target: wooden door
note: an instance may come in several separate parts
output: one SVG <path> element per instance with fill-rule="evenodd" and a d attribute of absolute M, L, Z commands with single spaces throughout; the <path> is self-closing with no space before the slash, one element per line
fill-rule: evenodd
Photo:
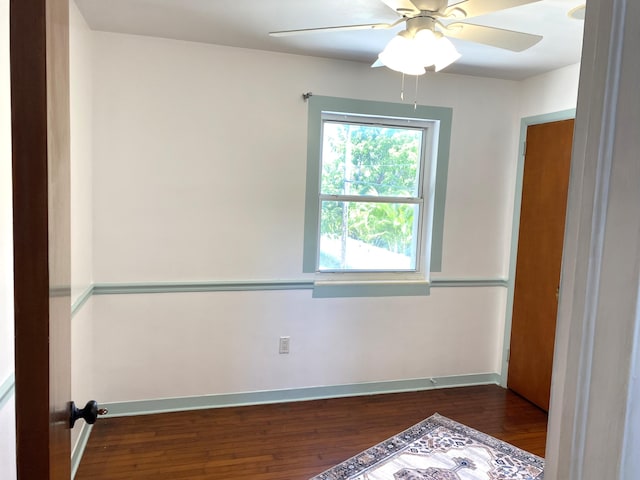
<path fill-rule="evenodd" d="M 69 418 L 70 384 L 70 236 L 69 125 L 68 0 L 10 0 L 10 46 L 14 223 L 15 369 L 15 387 L 17 442 L 17 470 L 19 480 L 70 479 L 70 441 Z"/>
<path fill-rule="evenodd" d="M 528 126 L 527 130 L 519 236 L 516 269 L 510 352 L 508 371 L 508 387 L 548 412 L 550 391 L 562 254 L 574 121 L 570 120 Z"/>

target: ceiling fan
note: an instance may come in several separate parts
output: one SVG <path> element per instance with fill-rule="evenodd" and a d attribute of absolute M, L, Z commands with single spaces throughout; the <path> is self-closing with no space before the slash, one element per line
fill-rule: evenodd
<path fill-rule="evenodd" d="M 434 67 L 435 71 L 441 70 L 457 60 L 461 56 L 447 37 L 469 41 L 518 52 L 528 49 L 540 41 L 542 36 L 468 23 L 460 21 L 478 16 L 541 1 L 539 0 L 466 0 L 458 1 L 450 5 L 448 0 L 380 0 L 394 10 L 401 17 L 393 23 L 384 23 L 334 26 L 269 32 L 269 35 L 277 37 L 310 33 L 368 29 L 390 29 L 404 22 L 406 28 L 390 41 L 372 66 L 385 66 L 406 74 L 417 75 L 425 74 L 427 68 Z"/>

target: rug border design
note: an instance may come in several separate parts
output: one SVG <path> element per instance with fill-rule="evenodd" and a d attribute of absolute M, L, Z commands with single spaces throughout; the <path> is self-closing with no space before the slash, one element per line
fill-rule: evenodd
<path fill-rule="evenodd" d="M 495 450 L 528 463 L 540 469 L 541 473 L 531 480 L 542 480 L 544 476 L 544 459 L 517 447 L 436 413 L 426 419 L 398 434 L 378 444 L 311 478 L 310 480 L 347 480 L 356 475 L 360 475 L 377 466 L 394 455 L 409 447 L 410 445 L 438 427 L 444 427 L 478 442 L 487 445 Z M 372 457 L 373 460 L 364 464 L 358 460 L 364 456 Z"/>

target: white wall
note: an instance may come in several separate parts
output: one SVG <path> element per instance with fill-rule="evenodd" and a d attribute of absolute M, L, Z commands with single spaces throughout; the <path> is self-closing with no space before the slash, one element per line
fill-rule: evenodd
<path fill-rule="evenodd" d="M 108 322 L 110 327 L 101 332 L 95 348 L 97 377 L 96 390 L 103 401 L 115 401 L 279 389 L 307 386 L 343 384 L 491 372 L 497 371 L 501 332 L 500 289 L 469 288 L 461 290 L 436 289 L 430 298 L 419 297 L 360 300 L 350 299 L 311 299 L 309 291 L 297 291 L 126 295 L 119 297 L 99 296 L 94 299 L 94 312 L 97 322 Z M 290 335 L 292 339 L 290 355 L 277 355 L 277 339 L 280 334 Z"/>
<path fill-rule="evenodd" d="M 15 420 L 15 402 L 11 398 L 0 410 L 0 477 L 4 480 L 15 480 L 17 475 L 16 468 L 16 443 Z"/>
<path fill-rule="evenodd" d="M 94 32 L 94 280 L 98 282 L 216 281 L 301 279 L 306 152 L 306 107 L 301 93 L 387 101 L 399 101 L 400 75 L 354 63 L 144 37 Z M 309 291 L 287 291 L 105 296 L 93 297 L 93 317 L 101 332 L 95 338 L 95 392 L 101 401 L 113 401 L 481 373 L 500 372 L 505 293 L 502 287 L 435 289 L 425 298 L 312 299 Z M 445 220 L 442 278 L 504 278 L 510 231 L 506 219 L 510 210 L 518 128 L 519 84 L 515 82 L 441 74 L 421 78 L 420 104 L 453 107 L 453 128 Z M 277 355 L 277 337 L 291 334 L 291 355 Z"/>
<path fill-rule="evenodd" d="M 0 0 L 0 385 L 6 384 L 14 370 L 13 301 L 13 240 L 12 217 L 10 104 L 9 53 L 9 0 Z M 9 480 L 15 478 L 15 421 L 13 394 L 0 409 L 0 478 Z"/>
<path fill-rule="evenodd" d="M 580 64 L 574 64 L 524 80 L 521 87 L 520 117 L 524 118 L 536 115 L 556 112 L 576 108 L 577 102 L 578 83 L 580 70 Z"/>
<path fill-rule="evenodd" d="M 93 36 L 74 1 L 70 0 L 70 103 L 71 221 L 71 264 L 72 304 L 77 302 L 92 284 L 93 278 L 93 234 L 92 137 L 93 93 L 92 49 Z M 88 400 L 93 399 L 93 327 L 91 299 L 72 318 L 71 332 L 72 384 L 72 398 L 81 408 Z M 76 444 L 81 426 L 85 422 L 79 422 L 72 432 L 72 447 Z"/>
<path fill-rule="evenodd" d="M 93 57 L 92 47 L 93 35 L 73 0 L 70 0 L 70 81 L 71 175 L 71 229 L 72 257 L 71 261 L 72 295 L 72 303 L 76 301 L 93 282 L 93 259 L 92 158 L 93 152 L 92 137 L 93 95 L 92 69 Z"/>
<path fill-rule="evenodd" d="M 400 77 L 381 69 L 375 70 L 359 64 L 152 38 L 96 33 L 95 208 L 95 279 L 100 282 L 274 278 L 299 278 L 302 240 L 306 157 L 306 106 L 300 95 L 310 90 L 317 94 L 390 101 L 399 101 Z M 423 78 L 420 103 L 454 107 L 454 119 L 447 220 L 444 259 L 447 275 L 503 277 L 504 225 L 496 221 L 494 212 L 503 208 L 502 190 L 510 173 L 510 156 L 515 144 L 514 125 L 517 84 L 513 82 L 448 75 Z"/>

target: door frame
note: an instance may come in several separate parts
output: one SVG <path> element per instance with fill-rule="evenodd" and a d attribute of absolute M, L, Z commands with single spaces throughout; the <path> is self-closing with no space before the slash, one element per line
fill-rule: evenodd
<path fill-rule="evenodd" d="M 587 3 L 572 162 L 562 273 L 545 468 L 545 478 L 575 480 L 640 478 L 640 380 L 640 218 L 635 207 L 640 204 L 640 189 L 636 180 L 640 177 L 638 125 L 640 121 L 640 99 L 636 80 L 640 74 L 640 59 L 636 48 L 640 27 L 640 2 L 632 0 L 600 0 Z"/>
<path fill-rule="evenodd" d="M 507 295 L 501 372 L 500 370 L 500 386 L 507 388 L 508 368 L 512 327 L 516 268 L 518 250 L 519 230 L 523 190 L 523 185 L 525 158 L 525 151 L 527 131 L 529 126 L 567 120 L 576 118 L 576 108 L 521 118 L 516 175 L 511 241 L 510 246 L 509 268 L 507 280 Z"/>

